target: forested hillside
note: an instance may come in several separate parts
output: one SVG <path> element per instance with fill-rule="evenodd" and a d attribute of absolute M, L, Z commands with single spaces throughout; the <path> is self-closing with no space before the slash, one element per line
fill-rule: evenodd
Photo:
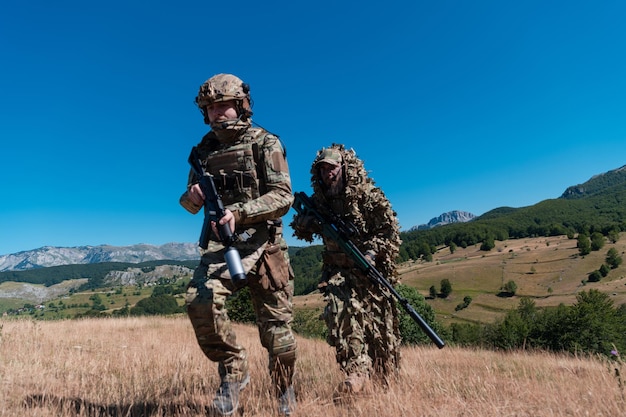
<path fill-rule="evenodd" d="M 321 245 L 313 245 L 313 246 L 297 248 L 290 248 L 291 263 L 296 277 L 294 291 L 296 295 L 303 295 L 308 294 L 317 290 L 317 285 L 320 278 L 322 266 L 322 259 L 321 255 L 323 248 Z"/>
<path fill-rule="evenodd" d="M 573 199 L 591 196 L 599 192 L 603 192 L 610 187 L 626 182 L 626 166 L 622 166 L 622 167 L 593 177 L 588 181 L 583 184 L 568 187 L 566 191 L 562 194 L 561 198 Z"/>

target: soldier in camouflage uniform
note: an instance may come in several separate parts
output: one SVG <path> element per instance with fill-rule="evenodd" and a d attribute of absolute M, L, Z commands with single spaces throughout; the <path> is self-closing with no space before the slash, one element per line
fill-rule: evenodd
<path fill-rule="evenodd" d="M 384 381 L 399 367 L 399 350 L 400 340 L 397 305 L 389 291 L 374 284 L 369 279 L 341 249 L 335 241 L 322 235 L 324 245 L 322 278 L 319 287 L 324 295 L 326 306 L 322 315 L 328 329 L 327 342 L 336 349 L 336 359 L 345 375 L 345 380 L 335 391 L 336 399 L 340 399 L 343 395 L 363 391 L 373 376 Z M 397 283 L 395 263 L 401 241 L 399 237 L 399 225 L 395 213 L 383 192 L 367 174 L 362 163 L 353 150 L 346 150 L 343 145 L 334 144 L 319 151 L 311 169 L 313 193 L 311 199 L 320 213 L 327 216 L 331 212 L 356 226 L 361 234 L 351 239 L 353 243 L 392 284 Z M 321 227 L 309 216 L 296 214 L 291 224 L 296 237 L 312 242 L 315 235 L 321 235 Z"/>
<path fill-rule="evenodd" d="M 196 102 L 211 129 L 197 146 L 205 171 L 212 175 L 225 207 L 225 214 L 219 224 L 228 223 L 238 238 L 233 245 L 238 249 L 247 278 L 261 341 L 269 356 L 269 371 L 276 390 L 280 415 L 290 415 L 295 409 L 295 397 L 292 382 L 296 357 L 296 342 L 291 329 L 292 315 L 293 275 L 283 234 L 281 217 L 289 210 L 293 201 L 290 177 L 285 150 L 278 137 L 261 128 L 252 127 L 249 87 L 233 74 L 218 74 L 207 80 L 200 88 Z M 187 289 L 186 302 L 187 311 L 202 351 L 212 361 L 217 362 L 221 383 L 213 402 L 215 408 L 221 415 L 231 415 L 238 407 L 239 393 L 250 381 L 246 349 L 238 343 L 225 307 L 226 298 L 237 290 L 230 279 L 224 257 L 224 247 L 215 226 L 207 250 L 201 249 L 201 260 Z M 180 204 L 194 215 L 203 206 L 204 196 L 198 184 L 199 180 L 191 170 L 188 181 L 187 190 L 180 198 Z"/>

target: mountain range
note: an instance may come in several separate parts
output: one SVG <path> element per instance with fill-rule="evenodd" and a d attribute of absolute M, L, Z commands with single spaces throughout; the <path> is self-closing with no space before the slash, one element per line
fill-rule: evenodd
<path fill-rule="evenodd" d="M 109 245 L 68 247 L 59 247 L 47 246 L 36 249 L 0 256 L 0 272 L 7 271 L 18 271 L 62 265 L 83 264 L 109 262 L 138 263 L 159 260 L 197 260 L 199 256 L 197 245 L 193 243 L 169 243 L 161 245 L 139 244 L 127 246 L 113 246 Z"/>

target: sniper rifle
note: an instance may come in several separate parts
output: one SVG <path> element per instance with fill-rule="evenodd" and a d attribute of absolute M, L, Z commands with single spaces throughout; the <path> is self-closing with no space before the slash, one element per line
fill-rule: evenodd
<path fill-rule="evenodd" d="M 346 254 L 352 258 L 358 268 L 364 272 L 372 282 L 387 289 L 398 301 L 409 315 L 435 344 L 440 349 L 446 346 L 444 342 L 417 312 L 409 302 L 397 292 L 393 286 L 369 261 L 350 239 L 351 237 L 356 235 L 358 231 L 354 225 L 345 221 L 332 213 L 330 213 L 330 218 L 318 212 L 310 198 L 303 192 L 296 192 L 293 207 L 299 215 L 304 216 L 312 215 L 318 224 L 322 229 L 322 234 L 336 242 Z"/>

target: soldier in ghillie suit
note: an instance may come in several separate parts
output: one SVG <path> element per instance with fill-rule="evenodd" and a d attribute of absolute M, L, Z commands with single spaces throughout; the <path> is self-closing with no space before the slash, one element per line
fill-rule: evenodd
<path fill-rule="evenodd" d="M 296 237 L 312 243 L 315 235 L 321 236 L 325 246 L 323 254 L 323 270 L 319 288 L 324 295 L 326 304 L 322 317 L 328 328 L 327 342 L 336 349 L 336 359 L 345 375 L 345 380 L 336 390 L 336 399 L 343 395 L 363 391 L 372 377 L 387 381 L 399 365 L 399 352 L 400 338 L 396 303 L 389 291 L 373 284 L 370 280 L 341 249 L 333 240 L 321 234 L 322 229 L 311 216 L 296 214 L 291 225 Z M 311 181 L 314 192 L 311 199 L 319 213 L 326 216 L 333 214 L 345 221 L 355 225 L 360 234 L 351 239 L 368 260 L 393 284 L 397 282 L 395 262 L 401 243 L 396 215 L 383 192 L 367 174 L 362 162 L 352 150 L 346 150 L 343 145 L 335 144 L 319 151 L 311 169 Z"/>
<path fill-rule="evenodd" d="M 218 74 L 207 80 L 200 88 L 196 101 L 205 121 L 211 128 L 196 147 L 205 172 L 211 174 L 225 208 L 220 224 L 228 224 L 236 237 L 233 245 L 239 251 L 254 309 L 261 342 L 269 355 L 269 370 L 278 400 L 280 415 L 292 415 L 296 401 L 292 382 L 296 357 L 296 342 L 291 329 L 292 315 L 293 275 L 283 234 L 282 217 L 290 208 L 293 202 L 290 177 L 285 150 L 279 138 L 263 129 L 252 126 L 249 87 L 233 74 Z M 249 373 L 246 349 L 238 343 L 225 307 L 226 298 L 238 289 L 231 281 L 224 257 L 225 247 L 219 236 L 218 230 L 215 226 L 206 249 L 200 248 L 201 260 L 187 289 L 186 302 L 187 311 L 203 353 L 213 362 L 217 362 L 221 383 L 213 402 L 214 409 L 221 415 L 230 415 L 237 411 L 240 391 L 249 383 Z M 194 215 L 203 205 L 205 196 L 198 184 L 199 179 L 193 169 L 189 175 L 187 190 L 180 198 L 180 204 Z"/>

